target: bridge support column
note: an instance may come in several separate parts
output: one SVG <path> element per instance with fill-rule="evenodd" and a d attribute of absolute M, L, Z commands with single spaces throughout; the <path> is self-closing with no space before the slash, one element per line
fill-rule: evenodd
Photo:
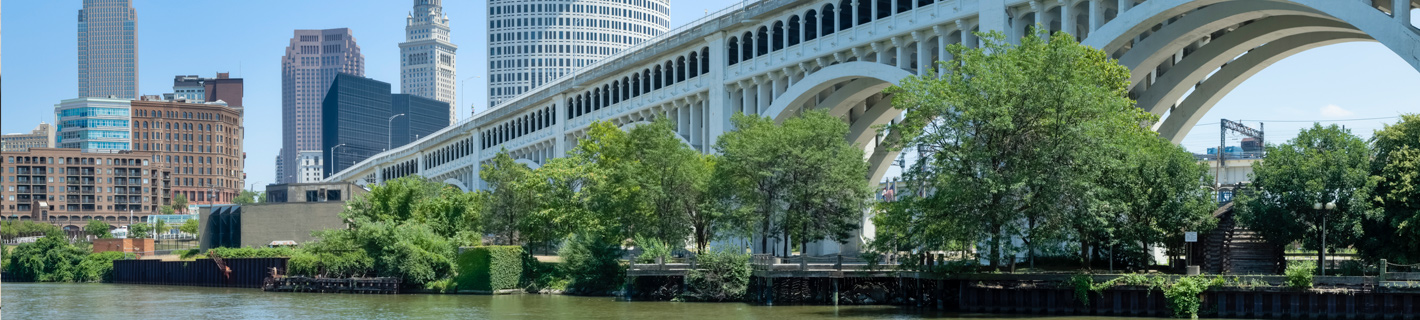
<path fill-rule="evenodd" d="M 1122 14 L 1133 7 L 1134 3 L 1134 0 L 1119 0 L 1117 10 L 1118 14 Z"/>
<path fill-rule="evenodd" d="M 1089 0 L 1089 34 L 1092 34 L 1102 26 L 1104 22 L 1104 10 L 1102 2 L 1104 0 Z"/>
<path fill-rule="evenodd" d="M 1063 0 L 1057 0 L 1058 4 L 1060 5 L 1061 19 L 1061 30 L 1071 34 L 1077 41 L 1081 39 L 1075 27 L 1076 25 L 1076 17 L 1074 12 L 1074 6 L 1069 1 Z"/>
<path fill-rule="evenodd" d="M 1407 26 L 1411 26 L 1411 22 L 1410 13 L 1411 9 L 1410 0 L 1392 0 L 1392 8 L 1393 16 L 1398 23 Z"/>
<path fill-rule="evenodd" d="M 758 76 L 754 78 L 754 85 L 756 93 L 754 108 L 754 115 L 760 115 L 768 109 L 768 101 L 770 101 L 768 84 L 770 84 L 770 80 L 765 77 L 767 76 Z"/>
<path fill-rule="evenodd" d="M 996 31 L 1007 32 L 1009 28 L 1006 9 L 1005 0 L 979 0 L 978 25 L 982 32 Z M 963 28 L 963 35 L 964 41 L 967 37 L 966 34 L 969 33 L 970 28 Z M 975 43 L 976 36 L 969 37 L 972 41 L 970 47 L 978 47 Z"/>

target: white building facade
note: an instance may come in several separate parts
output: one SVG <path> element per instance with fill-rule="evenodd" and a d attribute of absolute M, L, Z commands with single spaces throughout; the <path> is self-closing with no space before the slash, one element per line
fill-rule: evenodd
<path fill-rule="evenodd" d="M 295 183 L 312 183 L 321 181 L 323 177 L 323 171 L 322 152 L 318 150 L 308 150 L 299 152 L 298 157 L 297 178 Z"/>
<path fill-rule="evenodd" d="M 630 1 L 586 0 L 491 0 L 489 4 L 489 62 L 487 78 L 489 82 L 488 107 L 496 106 L 532 89 L 548 83 L 579 68 L 587 66 L 656 36 L 666 33 L 669 29 L 669 0 L 634 0 Z"/>
<path fill-rule="evenodd" d="M 114 97 L 130 99 L 139 98 L 138 81 L 136 13 L 131 0 L 83 0 L 83 8 L 78 13 L 78 97 Z"/>
<path fill-rule="evenodd" d="M 450 42 L 449 18 L 442 11 L 441 0 L 414 0 L 413 11 L 407 16 L 406 41 L 399 44 L 401 55 L 401 93 L 419 96 L 449 103 L 450 124 L 458 118 L 457 111 L 456 58 L 457 46 Z"/>

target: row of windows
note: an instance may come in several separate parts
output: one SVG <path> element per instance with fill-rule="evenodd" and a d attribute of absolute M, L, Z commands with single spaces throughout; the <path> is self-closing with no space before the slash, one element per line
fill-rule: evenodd
<path fill-rule="evenodd" d="M 73 127 L 74 128 L 105 127 L 128 127 L 130 122 L 127 120 L 99 119 L 79 119 L 77 120 L 68 120 L 60 122 L 61 128 Z"/>
<path fill-rule="evenodd" d="M 137 112 L 139 117 L 164 118 L 174 118 L 200 120 L 204 120 L 223 121 L 223 115 L 219 113 L 193 112 L 185 112 L 171 111 L 157 110 L 139 109 Z"/>
<path fill-rule="evenodd" d="M 937 0 L 840 0 L 838 5 L 826 4 L 821 8 L 808 10 L 802 15 L 791 15 L 786 21 L 775 21 L 770 25 L 760 26 L 756 31 L 748 31 L 737 37 L 730 37 L 727 42 L 727 53 L 728 63 L 732 65 L 744 60 L 759 56 L 807 41 L 813 40 L 822 35 L 827 35 L 890 16 L 934 3 Z"/>
<path fill-rule="evenodd" d="M 551 126 L 555 124 L 554 108 L 550 107 L 545 108 L 526 114 L 516 119 L 506 121 L 495 128 L 483 131 L 483 136 L 481 149 L 486 149 L 523 136 Z"/>
<path fill-rule="evenodd" d="M 81 117 L 102 116 L 130 116 L 129 109 L 123 108 L 113 108 L 91 107 L 84 107 L 80 108 L 76 108 L 63 110 L 60 113 L 60 117 L 68 117 L 77 116 Z"/>
<path fill-rule="evenodd" d="M 92 158 L 84 158 L 62 157 L 58 158 L 52 157 L 29 157 L 25 156 L 15 157 L 11 156 L 6 159 L 7 163 L 24 163 L 47 164 L 78 164 L 86 165 L 97 164 L 137 166 L 141 162 L 141 166 L 148 166 L 147 160 L 133 159 Z"/>
<path fill-rule="evenodd" d="M 553 40 L 569 40 L 579 44 L 589 41 L 596 41 L 623 44 L 627 46 L 633 45 L 645 40 L 655 33 L 627 34 L 614 30 L 609 30 L 605 32 L 554 31 L 532 31 L 495 33 L 491 35 L 492 39 L 491 47 L 497 47 L 508 42 L 525 41 L 540 43 Z"/>
<path fill-rule="evenodd" d="M 658 2 L 645 0 L 612 0 L 610 5 L 582 4 L 558 4 L 552 3 L 500 5 L 490 7 L 490 15 L 497 15 L 533 13 L 587 13 L 620 16 L 627 16 L 633 13 L 639 13 L 639 10 L 627 9 L 626 6 L 633 6 L 639 9 L 648 9 L 666 16 L 670 15 L 669 7 Z M 655 19 L 658 24 L 668 25 L 668 21 L 664 19 Z"/>
<path fill-rule="evenodd" d="M 621 51 L 625 47 L 618 47 L 591 45 L 523 45 L 519 46 L 506 46 L 489 48 L 493 53 L 494 60 L 490 62 L 492 68 L 517 68 L 538 66 L 539 62 L 528 62 L 533 60 L 510 58 L 511 55 L 555 55 L 562 56 L 578 54 L 598 56 L 597 59 L 615 54 Z M 551 62 L 553 60 L 542 60 Z"/>
<path fill-rule="evenodd" d="M 425 169 L 436 167 L 472 154 L 471 142 L 471 138 L 462 140 L 452 145 L 446 146 L 429 153 L 424 156 L 424 163 Z"/>
<path fill-rule="evenodd" d="M 640 72 L 635 72 L 611 83 L 603 84 L 601 88 L 594 88 L 567 100 L 567 118 L 571 119 L 643 94 L 693 78 L 710 71 L 709 56 L 709 47 L 704 47 L 697 51 L 693 51 L 687 54 L 646 69 Z"/>
<path fill-rule="evenodd" d="M 528 27 L 543 28 L 562 27 L 577 30 L 584 30 L 588 28 L 599 28 L 610 29 L 614 31 L 628 31 L 654 35 L 664 32 L 664 28 L 654 28 L 639 22 L 643 21 L 633 17 L 627 20 L 612 20 L 592 18 L 559 18 L 548 17 L 544 18 L 526 18 L 502 19 L 490 21 L 490 30 L 506 30 L 511 28 Z"/>

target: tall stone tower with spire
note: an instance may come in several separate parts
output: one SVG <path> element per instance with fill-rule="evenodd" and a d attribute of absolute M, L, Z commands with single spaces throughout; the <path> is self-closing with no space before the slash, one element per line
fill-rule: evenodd
<path fill-rule="evenodd" d="M 406 41 L 399 44 L 401 56 L 401 93 L 414 95 L 449 103 L 450 107 L 450 123 L 457 121 L 456 51 L 458 47 L 450 42 L 450 33 L 449 20 L 442 10 L 442 0 L 413 0 L 413 11 L 407 16 Z"/>

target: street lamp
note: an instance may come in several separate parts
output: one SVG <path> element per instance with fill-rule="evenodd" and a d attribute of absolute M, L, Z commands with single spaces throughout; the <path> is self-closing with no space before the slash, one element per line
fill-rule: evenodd
<path fill-rule="evenodd" d="M 1321 227 L 1321 238 L 1319 252 L 1318 268 L 1321 276 L 1325 276 L 1325 269 L 1326 233 L 1326 222 L 1329 215 L 1336 207 L 1335 202 L 1324 203 L 1318 202 L 1314 204 L 1313 208 L 1321 213 L 1322 222 Z"/>
<path fill-rule="evenodd" d="M 333 174 L 335 169 L 336 164 L 335 159 L 335 154 L 334 152 L 336 148 L 341 147 L 347 145 L 344 143 L 333 146 L 333 147 L 330 148 L 330 155 L 331 159 L 329 163 L 331 163 L 331 171 L 333 171 L 326 174 Z"/>
<path fill-rule="evenodd" d="M 466 83 L 467 81 L 475 78 L 479 78 L 479 76 L 472 76 L 462 80 L 461 87 L 460 97 L 467 97 L 466 92 Z M 459 102 L 459 105 L 454 107 L 459 108 L 460 108 L 463 103 Z M 473 113 L 471 109 L 471 114 Z"/>
<path fill-rule="evenodd" d="M 402 113 L 400 114 L 393 115 L 388 119 L 387 134 L 387 150 L 392 149 L 392 128 L 393 130 L 392 123 L 393 119 L 400 116 L 404 116 L 407 114 Z"/>

